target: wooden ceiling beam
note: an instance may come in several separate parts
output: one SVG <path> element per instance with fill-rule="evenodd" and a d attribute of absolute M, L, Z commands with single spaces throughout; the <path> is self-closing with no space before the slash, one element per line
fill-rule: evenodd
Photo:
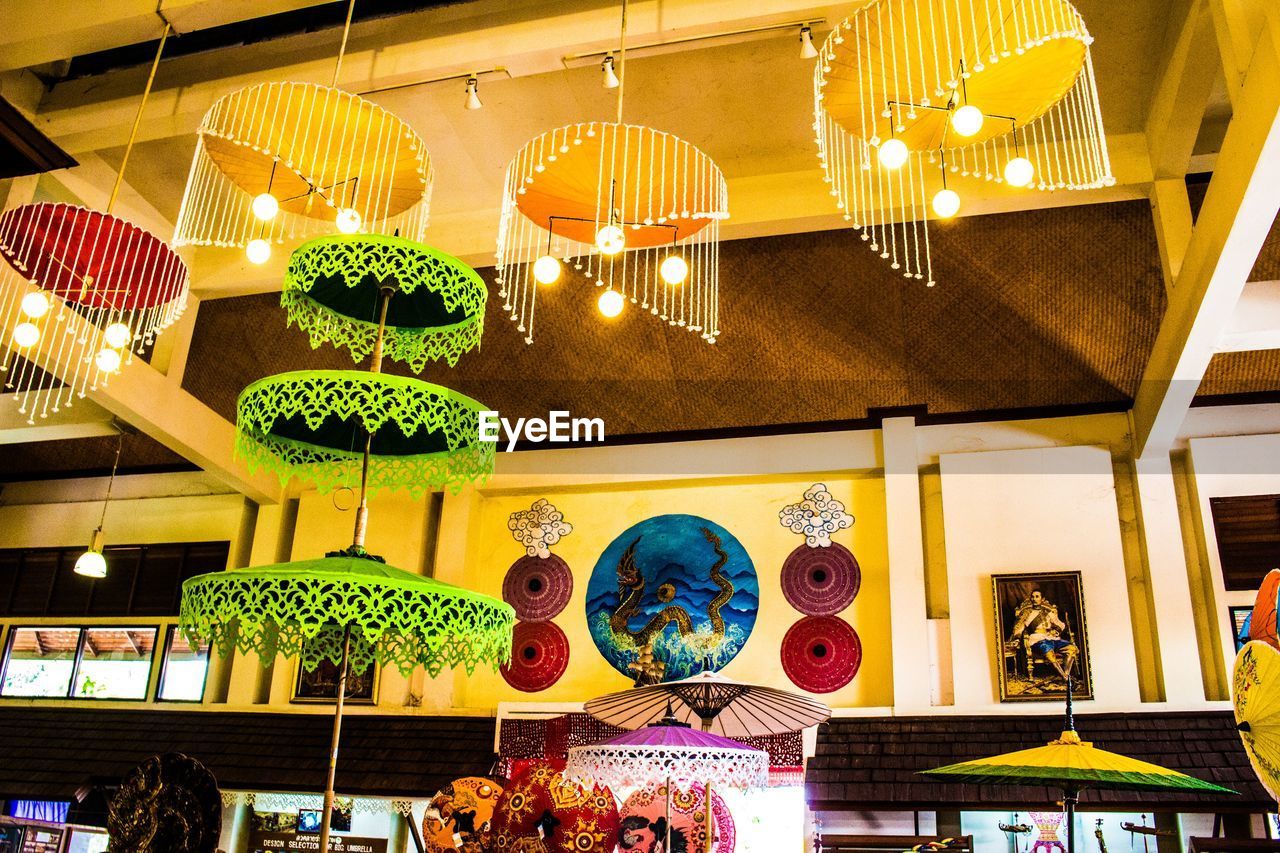
<path fill-rule="evenodd" d="M 1223 143 L 1220 159 L 1192 234 L 1135 401 L 1133 412 L 1135 447 L 1138 457 L 1169 452 L 1207 367 L 1231 318 L 1262 246 L 1280 209 L 1280 8 L 1269 6 L 1247 72 L 1233 97 L 1234 113 Z"/>

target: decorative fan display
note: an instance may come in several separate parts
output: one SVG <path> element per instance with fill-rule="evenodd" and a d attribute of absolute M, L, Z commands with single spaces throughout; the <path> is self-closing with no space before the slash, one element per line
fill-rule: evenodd
<path fill-rule="evenodd" d="M 862 658 L 861 642 L 855 630 L 843 620 L 833 616 L 811 616 L 800 620 L 787 631 L 781 646 L 781 661 L 788 678 L 798 687 L 811 693 L 829 693 L 848 685 L 858 673 Z"/>
<path fill-rule="evenodd" d="M 443 360 L 454 367 L 461 355 L 480 346 L 488 288 L 473 269 L 452 256 L 408 239 L 375 235 L 331 235 L 306 242 L 291 255 L 280 300 L 290 322 L 308 333 L 313 349 L 325 343 L 349 350 L 355 362 L 372 354 L 382 319 L 384 328 L 383 356 L 406 364 L 415 373 L 421 373 L 428 361 Z M 384 292 L 387 296 L 385 318 L 380 317 Z"/>
<path fill-rule="evenodd" d="M 927 218 L 930 209 L 941 219 L 959 212 L 961 197 L 947 185 L 949 174 L 1044 190 L 1097 188 L 1114 184 L 1090 54 L 1091 37 L 1080 14 L 1068 0 L 871 0 L 831 30 L 814 65 L 815 135 L 821 161 L 836 204 L 869 247 L 905 277 L 934 283 Z"/>
<path fill-rule="evenodd" d="M 178 216 L 174 246 L 197 245 L 245 248 L 251 261 L 262 264 L 270 257 L 272 245 L 322 233 L 378 232 L 420 239 L 426 227 L 433 177 L 430 156 L 420 137 L 402 120 L 376 104 L 337 88 L 333 86 L 292 82 L 271 82 L 250 86 L 223 97 L 206 113 L 199 127 L 195 155 Z"/>
<path fill-rule="evenodd" d="M 552 622 L 522 622 L 516 624 L 513 634 L 511 660 L 500 668 L 500 672 L 509 685 L 524 692 L 537 692 L 554 685 L 566 671 L 570 653 L 568 640 L 562 629 Z"/>
<path fill-rule="evenodd" d="M 481 777 L 464 777 L 449 783 L 432 798 L 425 811 L 422 826 L 422 838 L 426 853 L 471 853 L 471 851 L 488 849 L 492 833 L 492 818 L 503 789 L 492 780 Z"/>
<path fill-rule="evenodd" d="M 573 589 L 573 577 L 569 566 L 558 556 L 548 553 L 546 558 L 527 556 L 521 557 L 508 569 L 503 585 L 503 599 L 512 605 L 520 619 L 536 621 L 553 619 L 569 604 Z"/>
<path fill-rule="evenodd" d="M 197 760 L 180 753 L 166 753 L 145 760 L 130 772 L 110 803 L 107 826 L 112 850 L 133 853 L 215 853 L 222 827 L 222 798 L 213 774 Z"/>
<path fill-rule="evenodd" d="M 673 789 L 668 800 L 666 784 L 639 788 L 626 798 L 620 809 L 620 848 L 631 853 L 657 853 L 665 849 L 667 822 L 669 818 L 672 850 L 684 849 L 693 853 L 733 853 L 736 841 L 736 830 L 733 817 L 721 796 L 712 790 L 710 815 L 714 828 L 713 840 L 708 844 L 708 813 L 705 788 Z"/>
<path fill-rule="evenodd" d="M 781 585 L 784 596 L 795 609 L 807 616 L 828 616 L 837 614 L 851 605 L 859 592 L 861 581 L 860 567 L 854 555 L 842 545 L 832 542 L 826 547 L 799 546 L 786 558 L 781 573 Z"/>

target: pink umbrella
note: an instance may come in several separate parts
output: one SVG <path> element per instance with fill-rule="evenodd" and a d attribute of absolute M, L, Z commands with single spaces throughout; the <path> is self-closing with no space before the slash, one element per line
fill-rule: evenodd
<path fill-rule="evenodd" d="M 569 749 L 564 777 L 584 785 L 597 784 L 615 789 L 665 784 L 669 796 L 672 786 L 704 788 L 706 804 L 713 803 L 712 787 L 717 785 L 747 789 L 767 786 L 769 760 L 766 752 L 679 722 L 669 713 L 663 720 L 640 729 L 626 732 L 599 743 Z M 670 850 L 670 821 L 668 804 L 667 836 L 664 853 Z M 714 826 L 713 815 L 707 814 L 707 827 Z M 713 833 L 708 833 L 707 852 L 711 849 Z"/>

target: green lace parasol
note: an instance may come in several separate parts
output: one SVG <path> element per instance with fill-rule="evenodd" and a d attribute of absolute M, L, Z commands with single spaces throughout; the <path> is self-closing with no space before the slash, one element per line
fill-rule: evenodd
<path fill-rule="evenodd" d="M 236 452 L 254 471 L 263 468 L 277 474 L 283 483 L 293 476 L 312 481 L 321 492 L 359 485 L 368 450 L 368 489 L 404 488 L 416 496 L 434 488 L 460 489 L 463 484 L 486 479 L 494 467 L 495 443 L 479 441 L 479 415 L 486 407 L 463 394 L 410 377 L 355 371 L 326 370 L 293 372 L 266 377 L 248 386 L 238 398 Z"/>
<path fill-rule="evenodd" d="M 265 666 L 279 655 L 300 658 L 303 669 L 312 670 L 323 661 L 341 665 L 345 630 L 350 629 L 350 665 L 358 670 L 372 663 L 395 666 L 406 676 L 419 665 L 434 677 L 446 667 L 463 667 L 469 674 L 482 662 L 496 666 L 509 661 L 515 612 L 503 601 L 389 566 L 376 559 L 345 552 L 320 559 L 210 573 L 184 581 L 178 629 L 194 645 L 207 642 L 225 658 L 234 650 L 257 653 Z"/>
<path fill-rule="evenodd" d="M 308 333 L 313 349 L 326 342 L 349 350 L 357 362 L 374 351 L 379 333 L 380 297 L 385 289 L 392 293 L 387 307 L 384 356 L 406 364 L 417 374 L 430 361 L 443 359 L 453 367 L 462 354 L 480 346 L 487 290 L 481 276 L 461 261 L 435 249 L 400 237 L 337 234 L 309 241 L 293 252 L 285 277 L 281 300 L 289 321 Z"/>

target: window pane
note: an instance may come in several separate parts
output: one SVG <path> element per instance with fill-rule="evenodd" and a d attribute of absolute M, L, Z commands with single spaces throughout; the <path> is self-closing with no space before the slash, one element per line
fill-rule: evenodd
<path fill-rule="evenodd" d="M 141 557 L 141 549 L 136 547 L 108 547 L 103 551 L 108 567 L 108 577 L 91 581 L 92 595 L 89 613 L 100 616 L 119 616 L 130 615 L 129 606 L 135 583 L 135 577 Z"/>
<path fill-rule="evenodd" d="M 59 554 L 59 563 L 52 593 L 47 610 L 48 614 L 58 616 L 78 616 L 87 612 L 90 596 L 98 581 L 74 573 L 74 566 L 82 551 L 63 550 Z"/>
<path fill-rule="evenodd" d="M 158 698 L 163 701 L 199 701 L 203 698 L 208 662 L 209 648 L 207 642 L 195 649 L 173 628 L 169 628 L 169 641 L 164 660 Z"/>
<path fill-rule="evenodd" d="M 0 693 L 5 696 L 52 697 L 66 698 L 70 687 L 80 630 L 75 628 L 13 628 Z"/>
<path fill-rule="evenodd" d="M 146 699 L 147 690 L 156 635 L 156 628 L 86 628 L 73 696 L 80 698 L 109 698 Z"/>
<path fill-rule="evenodd" d="M 130 612 L 134 615 L 174 615 L 178 613 L 179 587 L 184 557 L 185 545 L 149 545 L 144 547 L 139 579 L 134 591 Z"/>
<path fill-rule="evenodd" d="M 44 615 L 49 602 L 52 584 L 56 574 L 58 559 L 58 551 L 43 550 L 25 552 L 13 592 L 10 612 L 16 615 Z"/>

